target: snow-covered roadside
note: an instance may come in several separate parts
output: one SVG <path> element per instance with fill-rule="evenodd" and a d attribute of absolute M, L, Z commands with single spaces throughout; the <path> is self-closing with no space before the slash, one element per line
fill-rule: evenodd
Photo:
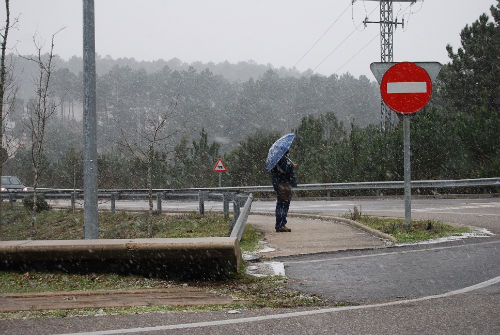
<path fill-rule="evenodd" d="M 474 232 L 468 233 L 461 233 L 463 234 L 434 239 L 413 243 L 405 243 L 397 244 L 394 246 L 422 245 L 420 244 L 433 244 L 460 240 L 470 238 L 485 237 L 489 237 L 495 235 L 486 229 L 482 228 L 483 229 L 476 229 L 472 231 Z"/>

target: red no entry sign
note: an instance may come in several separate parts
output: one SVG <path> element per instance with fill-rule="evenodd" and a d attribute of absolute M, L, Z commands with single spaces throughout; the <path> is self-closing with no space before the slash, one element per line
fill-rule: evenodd
<path fill-rule="evenodd" d="M 383 76 L 380 85 L 381 96 L 384 101 L 390 108 L 399 113 L 406 114 L 412 114 L 423 108 L 429 102 L 432 92 L 432 84 L 430 76 L 423 68 L 418 66 L 414 63 L 408 62 L 402 62 L 394 65 L 387 70 Z"/>

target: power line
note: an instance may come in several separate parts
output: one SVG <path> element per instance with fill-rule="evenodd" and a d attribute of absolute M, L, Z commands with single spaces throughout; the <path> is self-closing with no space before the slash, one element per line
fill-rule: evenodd
<path fill-rule="evenodd" d="M 313 71 L 314 71 L 320 66 L 336 51 L 358 30 L 358 27 L 365 23 L 362 22 L 355 26 L 354 30 L 352 30 L 350 34 L 345 37 L 327 56 L 323 58 L 319 64 L 314 67 Z M 367 15 L 371 15 L 377 8 L 375 8 Z"/>
<path fill-rule="evenodd" d="M 407 15 L 407 27 L 405 28 L 403 28 L 403 30 L 407 29 L 408 25 L 409 25 L 410 17 L 415 14 L 421 11 L 421 10 L 423 6 L 423 1 L 422 1 L 418 10 L 414 11 L 413 11 L 410 7 L 412 7 L 414 3 L 412 3 L 407 7 L 403 13 L 403 18 L 405 17 L 405 12 L 410 8 L 410 11 L 409 12 Z"/>
<path fill-rule="evenodd" d="M 350 3 L 341 13 L 330 25 L 320 36 L 313 44 L 299 59 L 294 65 L 295 68 L 309 53 L 319 42 L 331 29 L 339 20 L 345 13 L 349 8 L 351 5 Z"/>
<path fill-rule="evenodd" d="M 346 42 L 357 30 L 355 29 L 341 41 L 327 56 L 323 58 L 319 64 L 314 67 L 313 71 L 314 71 L 325 62 L 328 58 Z"/>
<path fill-rule="evenodd" d="M 376 38 L 380 36 L 380 33 L 378 33 L 371 39 L 361 48 L 352 56 L 343 64 L 335 71 L 335 73 L 339 72 L 341 69 L 349 63 L 355 58 L 371 44 Z"/>

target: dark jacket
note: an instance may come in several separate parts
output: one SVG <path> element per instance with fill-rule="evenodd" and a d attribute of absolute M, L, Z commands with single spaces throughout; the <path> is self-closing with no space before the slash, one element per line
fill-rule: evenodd
<path fill-rule="evenodd" d="M 280 160 L 275 167 L 271 170 L 273 187 L 276 192 L 278 192 L 278 184 L 286 182 L 290 183 L 293 187 L 297 186 L 294 174 L 294 168 L 293 164 L 289 158 L 285 154 Z"/>

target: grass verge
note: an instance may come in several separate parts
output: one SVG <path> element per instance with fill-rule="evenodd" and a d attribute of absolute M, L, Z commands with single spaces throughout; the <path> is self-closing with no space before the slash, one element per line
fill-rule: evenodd
<path fill-rule="evenodd" d="M 204 217 L 195 212 L 184 214 L 155 214 L 150 217 L 148 213 L 119 211 L 115 213 L 99 212 L 99 239 L 126 239 L 151 237 L 156 238 L 181 238 L 214 237 L 228 236 L 232 218 L 224 218 L 221 214 L 207 213 Z M 54 210 L 44 211 L 36 215 L 34 228 L 31 214 L 18 205 L 11 207 L 5 206 L 2 215 L 2 224 L 0 228 L 0 240 L 22 240 L 29 239 L 38 240 L 61 239 L 83 239 L 83 211 L 78 211 L 74 213 L 70 210 Z M 252 251 L 258 248 L 258 242 L 261 238 L 262 234 L 251 226 L 247 225 L 240 244 L 243 251 Z M 152 236 L 148 236 L 148 228 L 152 232 Z"/>
<path fill-rule="evenodd" d="M 398 243 L 414 243 L 443 237 L 456 236 L 466 233 L 472 233 L 471 229 L 467 227 L 457 227 L 437 221 L 431 220 L 412 220 L 409 228 L 403 219 L 383 218 L 364 216 L 359 217 L 355 220 L 369 227 L 380 231 L 390 235 L 397 239 Z"/>
<path fill-rule="evenodd" d="M 99 239 L 122 239 L 151 237 L 155 238 L 182 238 L 228 236 L 231 222 L 230 218 L 225 218 L 221 215 L 211 213 L 201 216 L 195 212 L 175 215 L 165 214 L 149 216 L 148 212 L 132 212 L 120 211 L 115 213 L 99 212 Z M 1 240 L 15 240 L 34 239 L 38 240 L 51 239 L 83 239 L 83 211 L 78 211 L 74 213 L 70 210 L 52 210 L 40 212 L 36 215 L 34 228 L 31 214 L 19 206 L 9 207 L 5 205 L 2 215 L 2 224 L 0 235 Z M 149 229 L 153 233 L 150 237 L 148 233 Z"/>
<path fill-rule="evenodd" d="M 0 319 L 10 319 L 77 316 L 107 314 L 123 314 L 174 311 L 211 311 L 236 309 L 304 307 L 314 306 L 337 305 L 318 296 L 298 292 L 287 288 L 287 279 L 281 276 L 257 278 L 244 274 L 243 268 L 235 278 L 222 281 L 184 282 L 167 281 L 160 278 L 147 278 L 140 276 L 125 276 L 114 274 L 95 273 L 85 274 L 74 274 L 58 272 L 30 272 L 0 271 L 0 293 L 26 293 L 83 290 L 164 288 L 189 285 L 221 294 L 233 297 L 234 303 L 226 305 L 177 307 L 173 306 L 156 306 L 105 308 L 86 308 L 70 310 L 27 311 L 11 313 L 0 313 Z M 114 213 L 104 212 L 99 214 L 99 238 L 138 238 L 147 237 L 148 225 L 151 221 L 153 237 L 169 237 L 173 238 L 190 237 L 228 236 L 231 221 L 220 215 L 208 214 L 202 217 L 195 213 L 172 215 L 153 215 L 150 222 L 147 213 L 118 212 Z M 45 239 L 81 239 L 83 235 L 83 212 L 72 213 L 68 210 L 52 210 L 39 213 L 36 218 L 36 229 L 32 229 L 31 213 L 26 212 L 22 207 L 15 206 L 11 208 L 5 208 L 3 214 L 3 223 L 0 236 L 2 240 Z M 251 226 L 247 225 L 240 244 L 243 251 L 252 251 L 258 249 L 258 243 L 263 234 Z"/>

